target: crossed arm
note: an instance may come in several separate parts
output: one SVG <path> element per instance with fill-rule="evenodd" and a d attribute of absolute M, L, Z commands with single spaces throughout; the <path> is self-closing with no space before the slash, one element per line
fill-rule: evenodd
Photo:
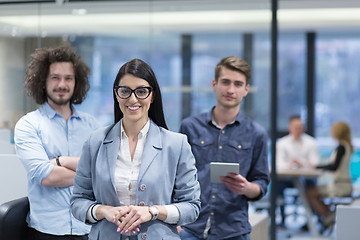
<path fill-rule="evenodd" d="M 38 130 L 33 121 L 25 119 L 21 119 L 15 128 L 15 137 L 16 151 L 25 168 L 28 172 L 30 177 L 33 179 L 41 179 L 40 185 L 52 187 L 64 187 L 73 185 L 73 180 L 76 173 L 77 164 L 79 160 L 79 157 L 73 157 L 61 156 L 60 158 L 61 166 L 57 166 L 55 158 L 49 159 L 43 142 L 38 134 Z M 50 168 L 52 169 L 48 174 Z"/>
<path fill-rule="evenodd" d="M 80 158 L 79 157 L 61 156 L 60 155 L 59 159 L 61 166 L 58 166 L 55 158 L 49 160 L 54 165 L 54 167 L 48 176 L 42 180 L 41 184 L 44 186 L 55 187 L 64 187 L 73 185 L 74 177 L 76 173 L 77 164 Z"/>

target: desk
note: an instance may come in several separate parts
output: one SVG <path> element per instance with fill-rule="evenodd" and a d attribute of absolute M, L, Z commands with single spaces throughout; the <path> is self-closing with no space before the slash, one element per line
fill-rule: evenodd
<path fill-rule="evenodd" d="M 305 211 L 307 220 L 307 225 L 311 233 L 314 237 L 316 237 L 320 236 L 320 234 L 316 227 L 315 223 L 313 221 L 313 213 L 306 196 L 305 191 L 305 187 L 300 180 L 300 178 L 308 178 L 317 177 L 321 175 L 322 171 L 314 169 L 310 169 L 301 168 L 297 169 L 285 169 L 277 170 L 277 174 L 278 178 L 290 178 L 293 180 L 294 186 L 298 189 L 299 195 L 304 206 Z"/>

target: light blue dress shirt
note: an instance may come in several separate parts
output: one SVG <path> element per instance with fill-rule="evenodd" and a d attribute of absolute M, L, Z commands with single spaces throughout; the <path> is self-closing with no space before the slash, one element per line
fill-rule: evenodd
<path fill-rule="evenodd" d="M 74 107 L 72 116 L 67 121 L 46 103 L 38 109 L 25 115 L 18 121 L 15 127 L 15 143 L 17 155 L 22 162 L 27 172 L 28 182 L 28 196 L 30 203 L 30 213 L 28 214 L 27 221 L 29 226 L 41 232 L 56 235 L 83 235 L 89 233 L 90 227 L 74 218 L 70 210 L 70 198 L 73 186 L 65 187 L 47 187 L 41 185 L 42 180 L 48 176 L 54 167 L 49 160 L 58 156 L 67 156 L 80 157 L 82 146 L 92 131 L 99 127 L 98 123 L 94 117 L 88 114 L 78 111 Z"/>

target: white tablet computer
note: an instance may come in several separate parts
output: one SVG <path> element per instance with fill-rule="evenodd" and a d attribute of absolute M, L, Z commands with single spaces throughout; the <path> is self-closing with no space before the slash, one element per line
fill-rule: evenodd
<path fill-rule="evenodd" d="M 216 162 L 211 162 L 210 165 L 210 176 L 211 182 L 216 183 L 222 183 L 220 179 L 220 176 L 227 176 L 228 171 L 229 172 L 232 172 L 238 174 L 239 174 L 239 163 L 234 163 Z"/>

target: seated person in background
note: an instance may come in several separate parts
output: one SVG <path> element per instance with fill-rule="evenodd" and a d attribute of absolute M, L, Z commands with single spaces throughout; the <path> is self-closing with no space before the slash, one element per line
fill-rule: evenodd
<path fill-rule="evenodd" d="M 276 145 L 276 162 L 278 170 L 283 169 L 310 168 L 315 167 L 319 162 L 319 157 L 316 140 L 311 136 L 305 133 L 304 134 L 304 130 L 303 123 L 299 115 L 295 115 L 290 117 L 288 129 L 289 130 L 289 134 L 279 139 Z M 283 193 L 285 188 L 290 188 L 294 187 L 291 179 L 279 179 L 278 184 L 278 196 L 283 198 Z M 306 188 L 313 186 L 315 186 L 316 179 L 306 179 L 305 184 Z M 285 212 L 284 205 L 281 205 L 280 208 L 282 220 L 282 226 L 285 222 Z"/>
<path fill-rule="evenodd" d="M 311 136 L 305 133 L 304 132 L 303 123 L 299 115 L 295 115 L 290 117 L 288 129 L 289 130 L 289 134 L 279 139 L 276 145 L 276 153 L 277 169 L 294 169 L 303 167 L 306 168 L 311 168 L 315 166 L 319 163 L 319 157 L 316 140 Z"/>
<path fill-rule="evenodd" d="M 326 205 L 321 199 L 322 196 L 337 197 L 342 197 L 351 196 L 352 192 L 352 180 L 350 174 L 350 159 L 353 152 L 353 147 L 351 141 L 351 130 L 347 123 L 343 122 L 337 122 L 332 125 L 331 134 L 334 139 L 338 141 L 338 145 L 330 156 L 329 163 L 330 164 L 317 166 L 316 168 L 326 170 L 331 172 L 331 181 L 328 181 L 329 184 L 324 185 L 317 188 L 309 188 L 307 191 L 307 195 L 310 204 L 316 213 L 321 217 L 324 227 L 328 227 L 335 219 L 335 214 L 330 212 L 329 206 Z"/>

